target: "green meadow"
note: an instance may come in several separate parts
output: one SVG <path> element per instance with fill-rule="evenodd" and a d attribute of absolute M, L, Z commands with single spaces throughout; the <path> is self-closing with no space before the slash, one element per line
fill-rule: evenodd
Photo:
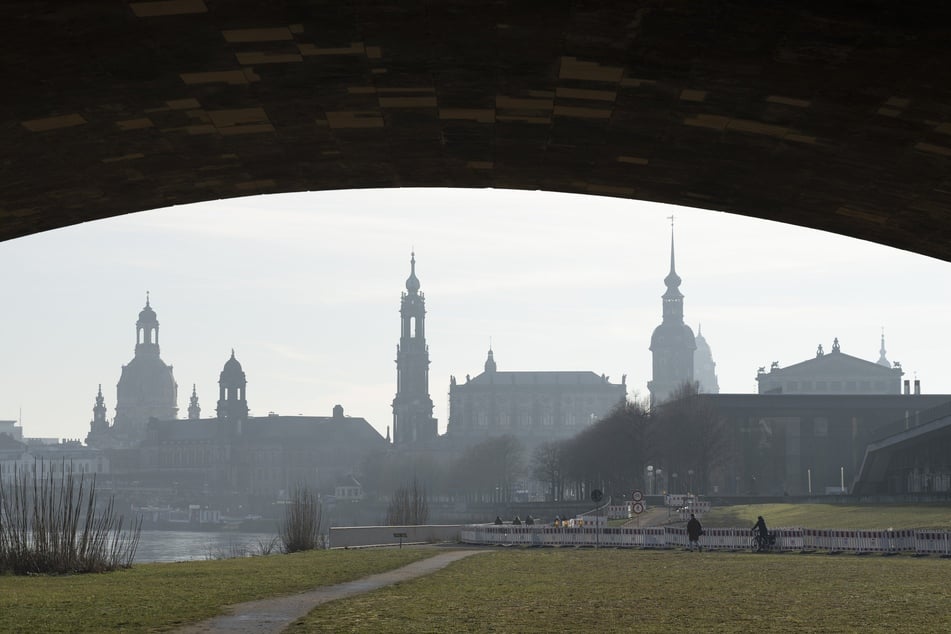
<path fill-rule="evenodd" d="M 951 629 L 951 588 L 947 582 L 951 561 L 934 558 L 732 553 L 590 549 L 509 549 L 472 556 L 432 575 L 350 599 L 320 606 L 290 628 L 291 632 L 731 632 L 936 632 Z"/>
<path fill-rule="evenodd" d="M 824 632 L 951 631 L 951 560 L 934 557 L 806 554 L 770 554 L 556 548 L 549 549 L 507 548 L 487 550 L 431 575 L 321 607 L 290 628 L 294 632 L 733 632 L 815 631 Z M 134 565 L 132 569 L 100 574 L 16 577 L 0 575 L 0 632 L 163 632 L 222 613 L 226 605 L 331 585 L 390 570 L 440 552 L 440 546 L 402 548 L 334 550 L 222 560 Z M 719 508 L 703 518 L 706 526 L 750 526 L 759 514 L 773 527 L 800 526 L 815 528 L 951 528 L 949 507 L 798 505 L 781 504 Z"/>

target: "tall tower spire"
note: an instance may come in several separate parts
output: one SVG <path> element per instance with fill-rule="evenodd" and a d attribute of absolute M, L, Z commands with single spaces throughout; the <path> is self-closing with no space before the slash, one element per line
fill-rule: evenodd
<path fill-rule="evenodd" d="M 892 368 L 891 364 L 886 357 L 886 353 L 884 331 L 884 327 L 882 327 L 881 339 L 880 352 L 880 356 L 877 362 L 878 365 L 888 368 Z"/>
<path fill-rule="evenodd" d="M 104 402 L 104 398 L 102 393 L 101 384 L 99 384 L 98 391 L 95 401 L 95 405 L 93 409 L 94 416 L 91 426 L 91 431 L 102 431 L 109 427 L 106 418 L 106 408 Z"/>
<path fill-rule="evenodd" d="M 201 409 L 200 407 L 195 384 L 193 384 L 193 390 L 188 409 L 188 416 L 189 420 L 196 420 L 200 419 L 200 413 Z"/>
<path fill-rule="evenodd" d="M 674 217 L 670 215 L 671 226 L 670 269 L 664 280 L 666 290 L 662 297 L 662 323 L 653 332 L 650 348 L 653 358 L 652 380 L 648 384 L 652 405 L 669 399 L 672 394 L 684 384 L 694 384 L 694 353 L 697 347 L 693 331 L 684 323 L 683 296 L 680 290 L 681 278 L 676 272 L 675 261 L 675 248 L 673 224 Z"/>
<path fill-rule="evenodd" d="M 419 292 L 420 284 L 415 271 L 415 253 L 411 252 L 411 272 L 406 281 L 406 289 L 401 298 L 401 335 L 397 350 L 397 392 L 392 404 L 393 410 L 393 441 L 395 445 L 407 445 L 429 442 L 437 437 L 437 422 L 433 415 L 433 403 L 428 392 L 429 367 L 430 363 L 425 337 L 425 296 Z"/>

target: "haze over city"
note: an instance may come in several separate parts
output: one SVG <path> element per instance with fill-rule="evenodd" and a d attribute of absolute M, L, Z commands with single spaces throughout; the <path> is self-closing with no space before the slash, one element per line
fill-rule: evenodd
<path fill-rule="evenodd" d="M 214 415 L 218 375 L 233 348 L 247 375 L 251 414 L 326 415 L 339 403 L 347 415 L 364 417 L 383 435 L 392 423 L 391 403 L 396 390 L 395 354 L 399 336 L 399 302 L 415 250 L 417 275 L 426 298 L 431 393 L 440 432 L 446 431 L 448 380 L 481 373 L 490 344 L 500 370 L 590 370 L 619 382 L 626 374 L 629 397 L 645 398 L 651 373 L 650 335 L 661 319 L 661 298 L 668 269 L 672 215 L 687 324 L 703 334 L 713 351 L 721 392 L 755 393 L 757 367 L 806 361 L 838 337 L 843 352 L 875 362 L 884 328 L 888 360 L 901 362 L 907 379 L 920 378 L 925 393 L 951 393 L 945 326 L 951 270 L 946 262 L 836 235 L 722 213 L 610 198 L 504 190 L 401 189 L 303 193 L 225 200 L 139 213 L 17 239 L 0 245 L 4 294 L 0 419 L 21 419 L 25 436 L 85 438 L 99 383 L 112 419 L 119 371 L 133 357 L 136 319 L 148 296 L 160 322 L 161 358 L 174 367 L 181 418 L 195 383 L 204 415 Z"/>

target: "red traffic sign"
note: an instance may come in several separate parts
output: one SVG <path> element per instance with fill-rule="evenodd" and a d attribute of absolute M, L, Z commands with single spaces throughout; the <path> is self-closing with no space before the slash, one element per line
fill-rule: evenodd
<path fill-rule="evenodd" d="M 635 514 L 639 514 L 643 512 L 644 510 L 644 506 L 642 502 L 635 502 L 633 505 L 632 509 Z"/>
<path fill-rule="evenodd" d="M 643 500 L 643 493 L 639 490 L 634 490 L 631 497 L 634 502 L 638 502 L 642 500 Z"/>

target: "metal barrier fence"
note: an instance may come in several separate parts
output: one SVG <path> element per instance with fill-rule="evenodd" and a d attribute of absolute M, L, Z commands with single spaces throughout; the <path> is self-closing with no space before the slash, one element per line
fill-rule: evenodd
<path fill-rule="evenodd" d="M 688 545 L 686 531 L 683 527 L 621 527 L 611 528 L 493 525 L 466 525 L 461 532 L 461 542 L 471 544 L 537 546 L 593 546 L 652 549 L 684 548 Z M 896 553 L 933 554 L 951 557 L 951 531 L 905 530 L 858 530 L 791 528 L 784 527 L 771 531 L 777 538 L 771 550 L 782 552 L 799 552 L 814 551 L 892 554 Z M 755 549 L 751 530 L 743 528 L 707 528 L 700 539 L 700 545 L 707 550 L 734 551 Z"/>

